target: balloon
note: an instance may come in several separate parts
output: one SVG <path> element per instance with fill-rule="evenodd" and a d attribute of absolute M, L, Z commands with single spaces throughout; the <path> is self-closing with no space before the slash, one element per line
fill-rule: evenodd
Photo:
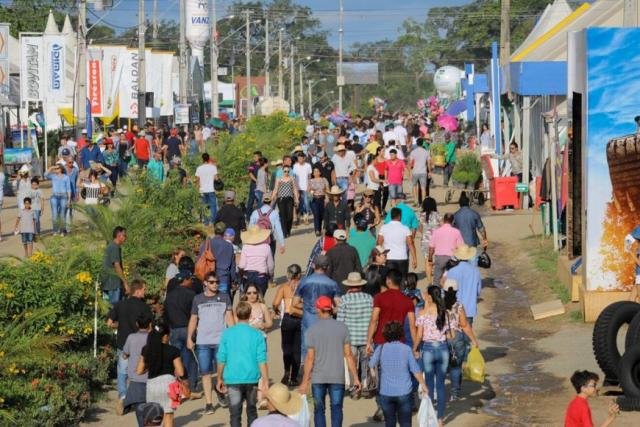
<path fill-rule="evenodd" d="M 448 131 L 452 132 L 457 130 L 458 126 L 458 121 L 456 117 L 450 115 L 444 114 L 443 114 L 438 117 L 437 121 L 438 125 L 444 128 Z"/>
<path fill-rule="evenodd" d="M 463 71 L 453 66 L 445 66 L 436 70 L 434 77 L 434 85 L 438 93 L 448 96 L 456 94 L 459 89 L 459 86 Z"/>

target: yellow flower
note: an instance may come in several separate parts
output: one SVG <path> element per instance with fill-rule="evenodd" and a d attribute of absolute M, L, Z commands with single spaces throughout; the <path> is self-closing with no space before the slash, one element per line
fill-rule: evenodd
<path fill-rule="evenodd" d="M 7 284 L 5 283 L 0 283 L 0 290 L 3 290 L 7 288 Z"/>
<path fill-rule="evenodd" d="M 0 351 L 0 357 L 3 357 L 5 353 L 4 351 Z"/>
<path fill-rule="evenodd" d="M 73 329 L 68 329 L 67 332 L 70 336 L 71 335 L 75 334 L 75 330 Z"/>
<path fill-rule="evenodd" d="M 75 279 L 84 284 L 88 284 L 92 282 L 92 277 L 90 273 L 86 271 L 82 271 L 84 272 L 80 272 L 75 275 Z"/>
<path fill-rule="evenodd" d="M 15 296 L 16 295 L 12 292 L 7 292 L 9 293 L 5 293 L 5 297 L 8 299 L 13 299 Z"/>
<path fill-rule="evenodd" d="M 47 324 L 44 329 L 45 332 L 49 332 L 51 329 L 51 325 Z"/>
<path fill-rule="evenodd" d="M 1 396 L 0 399 L 0 404 L 3 404 L 5 401 Z"/>
<path fill-rule="evenodd" d="M 83 329 L 83 333 L 86 335 L 91 334 L 93 332 L 93 328 L 91 327 L 86 327 Z"/>

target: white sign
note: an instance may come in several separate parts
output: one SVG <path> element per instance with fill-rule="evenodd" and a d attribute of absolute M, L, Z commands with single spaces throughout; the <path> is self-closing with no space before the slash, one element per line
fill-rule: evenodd
<path fill-rule="evenodd" d="M 110 118 L 118 114 L 119 107 L 116 103 L 123 69 L 124 58 L 127 54 L 127 50 L 122 46 L 105 46 L 101 48 L 102 50 L 102 57 L 103 105 L 103 117 Z"/>
<path fill-rule="evenodd" d="M 176 105 L 175 106 L 175 113 L 174 118 L 175 124 L 189 124 L 189 104 L 178 104 Z"/>
<path fill-rule="evenodd" d="M 228 75 L 228 71 L 227 67 L 218 67 L 217 74 L 219 76 L 226 76 Z"/>
<path fill-rule="evenodd" d="M 65 95 L 65 68 L 66 64 L 65 55 L 66 51 L 65 44 L 65 36 L 46 35 L 43 37 L 44 43 L 44 76 L 46 76 L 46 83 L 44 84 L 45 98 L 49 101 L 54 101 L 62 100 Z"/>
<path fill-rule="evenodd" d="M 139 71 L 139 63 L 137 50 L 127 50 L 124 57 L 122 73 L 120 82 L 119 101 L 119 116 L 122 118 L 138 118 L 138 93 Z"/>
<path fill-rule="evenodd" d="M 0 59 L 8 59 L 8 55 L 9 39 L 10 39 L 9 32 L 9 24 L 0 24 Z"/>
<path fill-rule="evenodd" d="M 21 65 L 20 70 L 20 86 L 21 102 L 27 101 L 36 102 L 43 100 L 43 90 L 45 83 L 43 80 L 44 73 L 43 60 L 43 41 L 42 36 L 21 36 L 20 39 Z"/>

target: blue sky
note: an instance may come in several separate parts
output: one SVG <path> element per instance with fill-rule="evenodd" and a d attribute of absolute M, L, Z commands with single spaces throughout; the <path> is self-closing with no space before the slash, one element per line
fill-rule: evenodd
<path fill-rule="evenodd" d="M 399 1 L 381 0 L 344 0 L 345 20 L 345 47 L 355 42 L 365 42 L 386 39 L 394 39 L 399 35 L 398 29 L 406 18 L 412 17 L 419 21 L 423 21 L 429 8 L 435 6 L 451 6 L 470 3 L 470 0 L 403 0 Z M 295 3 L 310 7 L 325 29 L 331 32 L 329 40 L 331 45 L 338 47 L 338 34 L 339 20 L 338 16 L 339 0 L 299 0 Z M 106 23 L 112 24 L 121 27 L 130 27 L 137 24 L 137 0 L 124 0 L 104 17 Z M 177 0 L 157 0 L 159 19 L 174 19 L 179 13 Z M 233 2 L 230 0 L 217 0 L 217 8 L 219 15 L 224 15 L 227 8 Z M 153 0 L 146 0 L 145 8 L 147 16 L 151 17 Z M 92 12 L 100 16 L 104 13 L 91 11 L 88 16 L 92 21 L 96 19 Z M 120 0 L 113 0 L 114 5 L 118 4 Z"/>

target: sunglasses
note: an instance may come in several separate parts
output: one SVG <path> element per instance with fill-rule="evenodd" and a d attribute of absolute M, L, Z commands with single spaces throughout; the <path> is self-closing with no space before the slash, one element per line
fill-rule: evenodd
<path fill-rule="evenodd" d="M 212 284 L 216 284 L 220 282 L 217 280 L 207 280 L 207 283 Z"/>
<path fill-rule="evenodd" d="M 290 170 L 288 169 L 284 169 L 283 172 L 285 173 L 289 173 Z"/>
<path fill-rule="evenodd" d="M 253 291 L 249 291 L 251 292 L 246 292 L 246 295 L 257 295 L 257 292 Z"/>

